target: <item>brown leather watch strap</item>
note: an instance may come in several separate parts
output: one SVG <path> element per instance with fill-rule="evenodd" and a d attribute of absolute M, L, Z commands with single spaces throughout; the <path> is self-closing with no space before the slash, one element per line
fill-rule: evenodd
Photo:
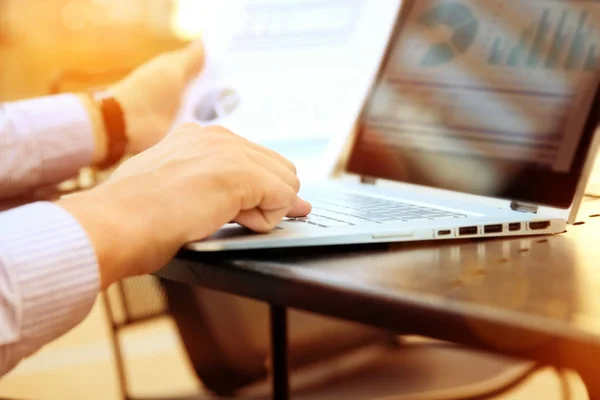
<path fill-rule="evenodd" d="M 101 169 L 106 169 L 112 167 L 121 160 L 125 153 L 128 141 L 126 133 L 126 127 L 124 114 L 120 104 L 109 91 L 99 91 L 90 93 L 93 99 L 96 103 L 101 113 L 103 122 L 107 137 L 107 155 L 104 161 L 95 166 Z"/>

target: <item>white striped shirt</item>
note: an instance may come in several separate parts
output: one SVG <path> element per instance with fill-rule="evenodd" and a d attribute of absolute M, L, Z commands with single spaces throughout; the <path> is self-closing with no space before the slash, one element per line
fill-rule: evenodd
<path fill-rule="evenodd" d="M 91 308 L 99 289 L 99 275 L 97 262 L 93 247 L 83 229 L 71 215 L 59 206 L 48 202 L 37 202 L 0 212 L 0 377 L 11 369 L 21 360 L 36 351 L 43 345 L 68 331 L 82 320 Z M 93 151 L 92 126 L 80 101 L 74 95 L 61 95 L 6 104 L 0 106 L 0 201 L 27 195 L 37 188 L 57 183 L 75 175 L 80 168 L 90 163 Z"/>

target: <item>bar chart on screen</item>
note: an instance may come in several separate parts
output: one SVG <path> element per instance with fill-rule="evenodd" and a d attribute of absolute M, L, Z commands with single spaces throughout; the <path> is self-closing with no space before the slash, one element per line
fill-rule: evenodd
<path fill-rule="evenodd" d="M 541 4 L 534 15 L 530 24 L 521 31 L 518 41 L 512 43 L 500 35 L 495 38 L 489 54 L 488 63 L 492 65 L 502 65 L 514 68 L 537 68 L 575 70 L 595 72 L 600 68 L 600 22 L 598 14 L 594 14 L 583 6 L 580 10 L 561 7 L 552 7 Z"/>
<path fill-rule="evenodd" d="M 529 70 L 546 70 L 550 72 L 597 72 L 600 67 L 600 1 L 570 0 L 555 1 L 537 0 L 421 0 L 415 2 L 408 18 L 402 29 L 404 38 L 395 50 L 393 59 L 403 66 L 403 75 L 409 67 L 416 72 L 428 73 L 432 69 L 442 69 L 447 73 L 446 65 L 454 63 L 467 62 L 472 69 L 476 64 L 482 71 L 497 71 L 501 67 L 505 73 L 518 72 L 525 75 Z"/>

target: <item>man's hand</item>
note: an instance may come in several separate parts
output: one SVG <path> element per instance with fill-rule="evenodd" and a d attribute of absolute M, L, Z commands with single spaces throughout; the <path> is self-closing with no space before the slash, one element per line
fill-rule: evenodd
<path fill-rule="evenodd" d="M 115 96 L 123 108 L 129 142 L 128 153 L 136 154 L 149 148 L 160 141 L 169 130 L 179 109 L 182 95 L 187 85 L 200 71 L 204 62 L 204 48 L 199 41 L 183 49 L 166 53 L 159 56 L 138 68 L 112 88 Z"/>
<path fill-rule="evenodd" d="M 220 127 L 201 127 L 195 124 L 187 124 L 178 129 L 154 147 L 126 161 L 107 182 L 92 190 L 60 201 L 61 205 L 79 220 L 94 244 L 100 266 L 103 288 L 124 277 L 156 271 L 168 262 L 185 243 L 205 238 L 232 220 L 258 232 L 269 232 L 286 216 L 306 216 L 312 207 L 297 196 L 300 185 L 293 164 L 279 154 L 248 141 Z"/>

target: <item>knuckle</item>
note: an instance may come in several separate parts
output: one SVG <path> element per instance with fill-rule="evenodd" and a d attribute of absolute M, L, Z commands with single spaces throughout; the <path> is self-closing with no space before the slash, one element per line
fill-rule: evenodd
<path fill-rule="evenodd" d="M 297 172 L 297 166 L 296 168 L 295 164 L 288 160 L 288 161 L 290 168 L 294 174 L 297 174 L 298 170 Z"/>
<path fill-rule="evenodd" d="M 226 135 L 232 137 L 237 137 L 237 135 L 230 130 L 221 125 L 211 125 L 204 128 L 209 132 L 215 134 L 222 135 Z"/>
<path fill-rule="evenodd" d="M 176 132 L 179 132 L 189 134 L 196 134 L 200 133 L 203 129 L 203 127 L 199 124 L 195 122 L 187 122 L 179 126 L 176 130 Z"/>
<path fill-rule="evenodd" d="M 277 225 L 280 221 L 280 217 L 278 212 L 274 211 L 268 211 L 262 213 L 266 227 L 270 229 Z"/>
<path fill-rule="evenodd" d="M 299 178 L 296 176 L 294 176 L 292 184 L 293 185 L 292 187 L 295 193 L 293 194 L 297 194 L 299 191 L 301 187 L 301 183 Z"/>
<path fill-rule="evenodd" d="M 193 142 L 195 138 L 202 137 L 203 126 L 193 122 L 188 122 L 177 127 L 175 130 L 165 137 L 166 141 L 179 145 L 181 145 L 182 142 L 185 143 Z"/>
<path fill-rule="evenodd" d="M 263 223 L 267 230 L 271 230 L 280 223 L 283 218 L 285 217 L 287 213 L 285 208 L 278 208 L 274 209 L 264 209 L 259 211 L 262 216 Z"/>
<path fill-rule="evenodd" d="M 236 184 L 234 189 L 238 196 L 241 201 L 241 207 L 246 210 L 251 209 L 257 206 L 260 202 L 261 197 L 260 193 L 255 176 L 251 172 L 244 170 L 239 170 L 238 174 L 239 183 Z"/>
<path fill-rule="evenodd" d="M 242 138 L 231 131 L 221 126 L 215 125 L 213 126 L 205 127 L 203 136 L 207 139 L 216 143 L 229 146 L 239 146 L 242 142 L 241 140 Z"/>
<path fill-rule="evenodd" d="M 295 199 L 296 194 L 289 186 L 285 185 L 274 185 L 269 188 L 268 195 L 275 208 L 286 208 L 291 207 Z"/>

